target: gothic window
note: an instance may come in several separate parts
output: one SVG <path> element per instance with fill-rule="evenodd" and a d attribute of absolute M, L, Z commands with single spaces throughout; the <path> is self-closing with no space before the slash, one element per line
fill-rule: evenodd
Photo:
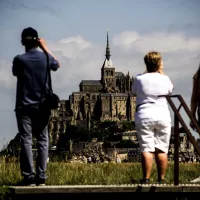
<path fill-rule="evenodd" d="M 86 94 L 86 98 L 90 99 L 90 95 L 88 94 Z"/>
<path fill-rule="evenodd" d="M 113 71 L 111 71 L 111 76 L 113 76 Z"/>
<path fill-rule="evenodd" d="M 108 76 L 108 71 L 106 71 L 106 76 Z"/>

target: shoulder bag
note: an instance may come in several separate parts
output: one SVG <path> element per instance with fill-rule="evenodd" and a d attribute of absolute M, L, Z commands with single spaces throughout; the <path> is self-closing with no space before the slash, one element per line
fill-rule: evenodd
<path fill-rule="evenodd" d="M 49 57 L 48 53 L 44 52 L 46 56 L 47 62 L 47 66 L 45 82 L 44 87 L 44 93 L 45 95 L 43 101 L 42 98 L 41 99 L 41 107 L 51 110 L 53 109 L 57 109 L 59 106 L 60 99 L 59 98 L 57 94 L 53 93 L 51 77 L 51 73 L 50 71 L 51 69 L 49 63 Z M 48 79 L 49 77 L 49 90 L 50 91 L 46 92 L 46 87 Z M 41 97 L 44 96 L 41 93 Z"/>

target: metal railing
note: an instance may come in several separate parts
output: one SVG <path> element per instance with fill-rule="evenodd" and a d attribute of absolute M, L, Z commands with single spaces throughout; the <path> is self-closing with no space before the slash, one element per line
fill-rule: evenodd
<path fill-rule="evenodd" d="M 187 134 L 187 138 L 189 138 L 190 142 L 193 144 L 194 148 L 200 157 L 200 148 L 196 140 L 191 133 L 179 112 L 182 106 L 183 108 L 190 119 L 199 135 L 200 135 L 200 128 L 196 119 L 195 119 L 187 105 L 181 95 L 162 95 L 158 97 L 166 97 L 167 100 L 174 113 L 174 185 L 179 185 L 179 142 L 180 130 L 182 129 Z M 179 100 L 180 104 L 178 108 L 177 108 L 172 100 L 173 98 L 177 98 Z M 183 126 L 180 129 L 179 125 Z"/>

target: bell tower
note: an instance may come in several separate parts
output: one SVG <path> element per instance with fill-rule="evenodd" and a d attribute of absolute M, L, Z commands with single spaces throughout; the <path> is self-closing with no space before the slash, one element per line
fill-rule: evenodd
<path fill-rule="evenodd" d="M 112 84 L 116 85 L 115 70 L 114 66 L 110 58 L 111 57 L 109 44 L 108 29 L 107 30 L 107 42 L 106 51 L 106 55 L 105 55 L 106 57 L 104 61 L 103 65 L 101 69 L 101 78 L 102 84 L 106 82 L 108 85 Z"/>

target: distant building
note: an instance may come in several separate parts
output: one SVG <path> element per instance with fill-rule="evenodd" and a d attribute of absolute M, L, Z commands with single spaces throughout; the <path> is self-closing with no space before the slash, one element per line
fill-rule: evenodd
<path fill-rule="evenodd" d="M 125 74 L 121 72 L 117 72 L 113 63 L 110 58 L 111 55 L 110 52 L 108 33 L 107 31 L 107 36 L 106 57 L 101 68 L 101 80 L 82 80 L 79 85 L 80 90 L 69 95 L 69 100 L 63 100 L 60 102 L 60 106 L 57 110 L 53 110 L 49 128 L 52 137 L 56 139 L 61 132 L 65 132 L 66 126 L 68 124 L 81 124 L 85 126 L 90 130 L 90 124 L 91 120 L 102 120 L 100 121 L 109 120 L 115 121 L 118 120 L 125 120 L 134 121 L 135 106 L 135 102 L 136 98 L 131 92 L 131 88 L 133 81 L 133 77 L 130 77 L 129 72 L 125 75 Z"/>
<path fill-rule="evenodd" d="M 130 140 L 135 142 L 136 140 L 137 142 L 137 135 L 136 130 L 131 130 L 133 131 L 127 131 L 122 133 L 122 140 Z"/>

